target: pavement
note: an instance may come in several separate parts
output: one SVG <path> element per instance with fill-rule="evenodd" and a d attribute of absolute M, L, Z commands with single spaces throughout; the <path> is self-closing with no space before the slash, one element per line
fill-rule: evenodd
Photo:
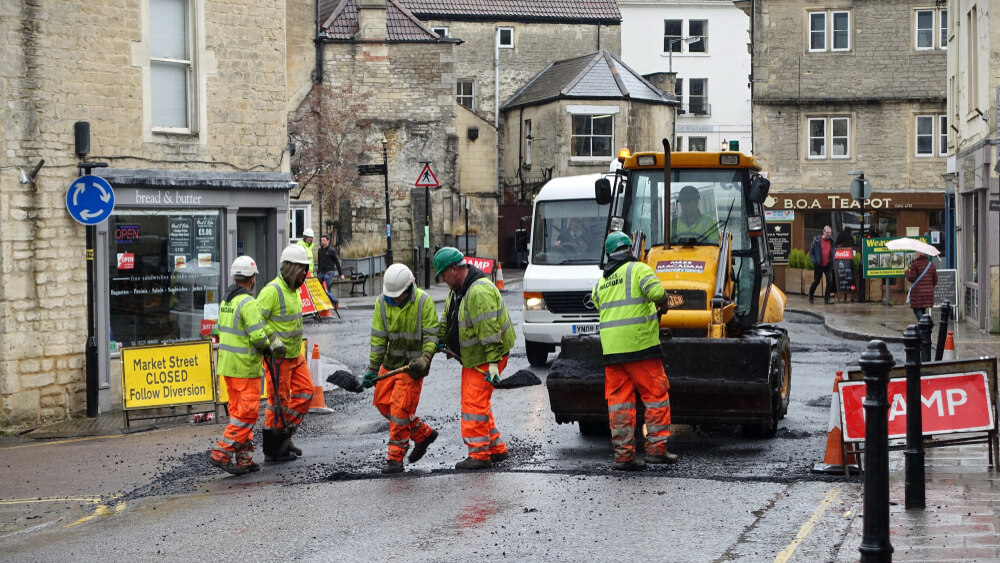
<path fill-rule="evenodd" d="M 894 549 L 893 558 L 902 561 L 1000 561 L 1000 471 L 988 464 L 988 446 L 982 443 L 926 449 L 926 509 L 904 509 L 904 467 L 902 451 L 890 452 L 890 542 Z M 828 305 L 818 299 L 811 305 L 805 296 L 789 295 L 786 310 L 822 318 L 827 329 L 844 338 L 863 340 L 879 339 L 889 342 L 901 342 L 903 329 L 916 321 L 909 307 L 884 305 L 879 302 L 861 303 L 841 301 Z M 123 433 L 121 412 L 102 413 L 97 419 L 78 418 L 36 429 L 20 437 L 42 439 L 119 434 Z M 970 323 L 960 322 L 951 325 L 958 358 L 997 356 L 1000 352 L 1000 335 L 984 333 Z M 831 561 L 858 561 L 863 529 L 863 518 L 857 517 L 838 552 Z M 367 284 L 367 296 L 342 296 L 341 308 L 371 308 L 381 288 L 377 277 Z M 139 431 L 186 423 L 190 416 L 173 419 L 153 419 L 134 427 Z M 506 291 L 519 291 L 523 270 L 504 271 Z M 443 303 L 449 291 L 444 284 L 432 284 L 428 292 L 437 302 Z M 934 310 L 935 324 L 939 319 L 939 312 Z M 905 358 L 896 358 L 900 364 Z"/>

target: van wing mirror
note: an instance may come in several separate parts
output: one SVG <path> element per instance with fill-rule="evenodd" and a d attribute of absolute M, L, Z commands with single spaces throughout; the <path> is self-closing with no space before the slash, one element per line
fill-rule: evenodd
<path fill-rule="evenodd" d="M 758 204 L 763 204 L 767 197 L 770 186 L 770 182 L 768 179 L 761 176 L 757 176 L 752 180 L 748 199 L 752 202 Z"/>
<path fill-rule="evenodd" d="M 606 178 L 601 178 L 595 181 L 595 198 L 598 205 L 606 205 L 612 203 L 612 189 L 610 181 Z"/>

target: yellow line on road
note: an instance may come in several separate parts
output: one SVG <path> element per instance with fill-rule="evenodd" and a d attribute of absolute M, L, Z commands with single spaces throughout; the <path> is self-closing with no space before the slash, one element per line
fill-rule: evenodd
<path fill-rule="evenodd" d="M 0 505 L 7 505 L 24 504 L 50 502 L 85 502 L 94 504 L 100 501 L 100 498 L 72 498 L 45 498 L 23 499 L 0 500 Z"/>
<path fill-rule="evenodd" d="M 815 526 L 826 509 L 834 502 L 841 492 L 839 487 L 827 492 L 817 508 L 808 520 L 803 524 L 794 540 L 782 551 L 777 556 L 774 561 L 776 563 L 787 563 L 791 558 L 800 543 L 805 539 Z"/>
<path fill-rule="evenodd" d="M 123 434 L 118 434 L 116 435 L 110 435 L 94 436 L 70 439 L 54 441 L 46 441 L 37 443 L 14 446 L 4 448 L 0 448 L 0 451 L 26 448 L 39 447 L 50 445 L 54 445 L 81 442 L 101 439 L 120 438 L 127 436 Z"/>
<path fill-rule="evenodd" d="M 65 526 L 66 528 L 73 527 L 91 520 L 95 518 L 117 514 L 121 512 L 126 508 L 126 501 L 118 501 L 113 510 L 107 506 L 102 504 L 96 506 L 93 514 L 83 517 L 72 523 Z"/>

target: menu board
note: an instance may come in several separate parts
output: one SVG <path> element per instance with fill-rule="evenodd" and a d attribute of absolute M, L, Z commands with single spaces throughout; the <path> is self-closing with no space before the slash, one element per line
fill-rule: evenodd
<path fill-rule="evenodd" d="M 203 217 L 200 216 L 195 218 L 195 236 L 194 241 L 195 249 L 195 253 L 215 253 L 217 242 L 216 236 L 217 226 L 217 218 L 209 216 Z"/>
<path fill-rule="evenodd" d="M 774 263 L 787 263 L 791 247 L 791 223 L 777 222 L 769 222 L 764 226 L 766 227 L 768 247 Z"/>
<path fill-rule="evenodd" d="M 189 217 L 170 217 L 168 223 L 168 254 L 172 256 L 177 256 L 186 257 L 192 255 L 192 219 Z"/>
<path fill-rule="evenodd" d="M 957 287 L 957 270 L 953 269 L 938 269 L 937 272 L 938 281 L 934 288 L 934 307 L 940 307 L 946 299 L 953 307 L 957 307 L 958 296 Z"/>
<path fill-rule="evenodd" d="M 852 292 L 856 287 L 853 265 L 853 249 L 847 249 L 837 249 L 835 253 L 835 266 L 838 288 L 839 292 Z"/>

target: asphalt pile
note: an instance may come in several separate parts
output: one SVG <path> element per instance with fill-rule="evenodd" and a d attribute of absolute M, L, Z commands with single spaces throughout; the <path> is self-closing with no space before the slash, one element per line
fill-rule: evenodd
<path fill-rule="evenodd" d="M 511 389 L 532 386 L 541 384 L 541 380 L 532 372 L 522 368 L 510 376 L 501 380 L 493 386 L 497 389 Z"/>

